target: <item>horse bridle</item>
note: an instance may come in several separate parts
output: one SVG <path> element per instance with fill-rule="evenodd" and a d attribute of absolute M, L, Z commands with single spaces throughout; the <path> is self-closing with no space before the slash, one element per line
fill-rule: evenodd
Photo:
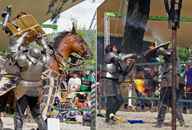
<path fill-rule="evenodd" d="M 61 64 L 64 69 L 64 66 L 62 62 L 60 61 L 58 56 L 57 56 L 56 52 L 63 58 L 65 62 L 73 66 L 77 66 L 82 64 L 83 62 L 79 64 L 74 64 L 70 62 L 56 49 L 55 50 L 53 46 L 53 52 L 59 64 Z M 83 55 L 87 54 L 88 44 L 86 50 L 81 43 L 81 42 L 76 38 L 80 36 L 81 37 L 80 35 L 75 36 L 75 35 L 71 33 L 74 38 L 79 44 L 82 48 L 84 52 L 83 52 L 82 56 L 85 56 Z M 84 41 L 84 40 L 82 37 L 83 41 Z"/>
<path fill-rule="evenodd" d="M 84 48 L 80 41 L 76 38 L 78 37 L 81 37 L 83 40 L 85 42 L 83 38 L 79 35 L 76 36 L 72 33 L 71 33 L 74 38 L 79 44 L 82 48 L 84 52 L 83 52 L 82 56 L 85 56 L 83 55 L 87 54 L 88 45 L 87 44 L 87 48 Z"/>

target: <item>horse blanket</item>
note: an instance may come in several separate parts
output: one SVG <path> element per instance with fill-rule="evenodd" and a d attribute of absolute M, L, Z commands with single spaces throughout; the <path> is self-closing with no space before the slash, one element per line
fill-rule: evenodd
<path fill-rule="evenodd" d="M 41 108 L 43 118 L 46 119 L 49 117 L 51 110 L 52 104 L 53 106 L 55 94 L 58 88 L 59 84 L 59 80 L 58 80 L 60 75 L 61 74 L 53 70 L 51 70 L 50 68 L 44 72 L 42 76 L 43 82 L 43 95 L 41 99 L 40 110 Z"/>

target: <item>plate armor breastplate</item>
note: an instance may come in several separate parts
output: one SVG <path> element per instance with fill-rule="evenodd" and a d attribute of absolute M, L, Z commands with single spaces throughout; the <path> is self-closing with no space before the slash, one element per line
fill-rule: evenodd
<path fill-rule="evenodd" d="M 110 78 L 117 79 L 118 68 L 117 67 L 114 63 L 110 63 L 108 64 L 104 64 L 103 71 L 101 75 L 102 78 Z"/>
<path fill-rule="evenodd" d="M 39 81 L 41 79 L 41 75 L 43 70 L 43 63 L 40 61 L 39 61 L 35 64 L 33 64 L 29 59 L 28 61 L 28 66 L 23 72 L 22 70 L 20 74 L 20 78 L 21 78 L 25 80 L 34 81 L 32 80 Z"/>

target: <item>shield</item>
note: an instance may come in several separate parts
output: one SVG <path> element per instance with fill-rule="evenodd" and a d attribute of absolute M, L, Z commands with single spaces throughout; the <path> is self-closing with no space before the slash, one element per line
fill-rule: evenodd
<path fill-rule="evenodd" d="M 120 82 L 124 82 L 129 76 L 130 78 L 130 71 L 131 73 L 133 66 L 134 68 L 134 61 L 131 61 L 131 62 L 125 73 L 122 78 L 122 81 Z"/>
<path fill-rule="evenodd" d="M 156 52 L 158 48 L 163 47 L 166 49 L 167 49 L 169 44 L 171 43 L 169 41 L 165 43 L 163 43 L 157 46 L 152 49 L 151 49 L 144 54 L 144 58 L 145 57 L 149 59 L 152 58 L 156 58 L 157 56 Z"/>

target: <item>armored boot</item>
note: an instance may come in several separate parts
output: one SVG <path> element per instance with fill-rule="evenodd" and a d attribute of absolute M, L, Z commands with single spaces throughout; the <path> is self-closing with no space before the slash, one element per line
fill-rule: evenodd
<path fill-rule="evenodd" d="M 23 125 L 23 121 L 21 117 L 19 112 L 14 112 L 14 124 L 15 130 L 22 130 Z"/>
<path fill-rule="evenodd" d="M 178 104 L 177 103 L 177 108 L 176 112 L 177 118 L 181 126 L 182 127 L 186 128 L 187 126 L 184 121 L 181 111 L 181 110 Z"/>
<path fill-rule="evenodd" d="M 121 94 L 117 94 L 116 97 L 116 102 L 113 109 L 113 114 L 115 115 L 117 111 L 118 111 L 122 104 L 123 105 L 124 104 L 124 100 Z"/>
<path fill-rule="evenodd" d="M 159 128 L 163 127 L 163 122 L 165 119 L 166 105 L 164 104 L 160 105 L 159 104 L 159 108 L 157 120 L 157 125 L 153 127 L 158 127 Z"/>
<path fill-rule="evenodd" d="M 34 109 L 36 110 L 32 110 L 31 113 L 36 122 L 37 123 L 40 130 L 47 130 L 47 127 L 45 122 L 40 111 L 40 109 Z"/>

